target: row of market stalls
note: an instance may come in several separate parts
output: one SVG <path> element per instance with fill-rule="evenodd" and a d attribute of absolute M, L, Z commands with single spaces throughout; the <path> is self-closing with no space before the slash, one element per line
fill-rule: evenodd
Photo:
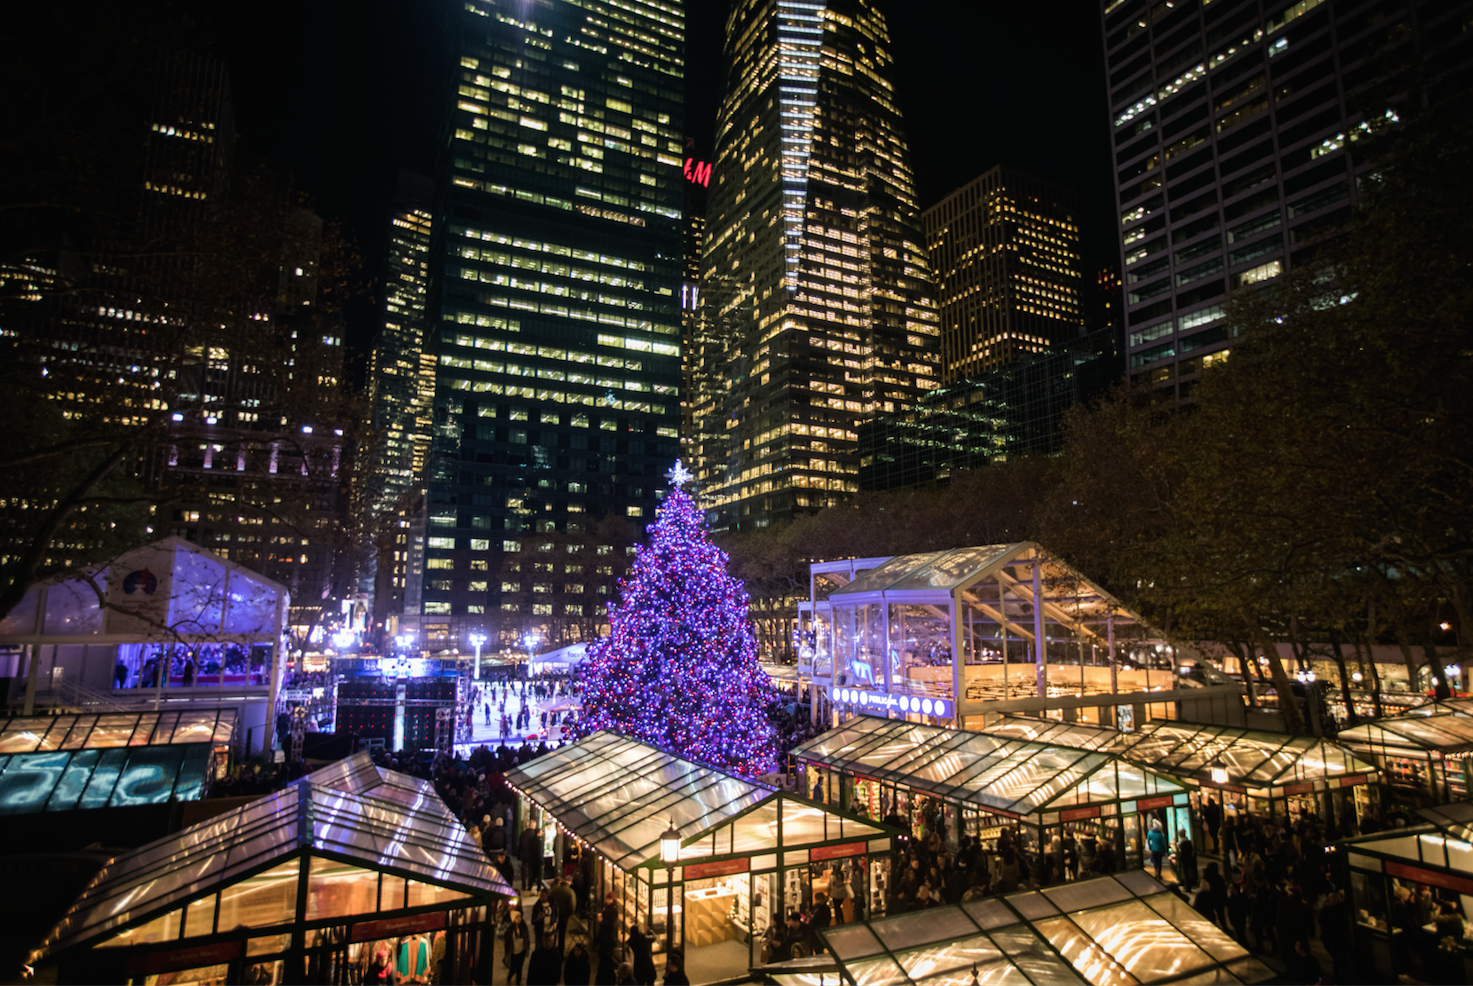
<path fill-rule="evenodd" d="M 1368 759 L 1372 759 L 1383 772 L 1387 784 L 1410 795 L 1438 804 L 1467 799 L 1469 794 L 1468 758 L 1473 755 L 1473 699 L 1428 702 L 1401 714 L 1366 721 L 1340 731 L 1337 737 L 1341 743 Z"/>
<path fill-rule="evenodd" d="M 1347 813 L 1371 808 L 1367 792 L 1377 773 L 1373 765 L 1324 739 L 1156 721 L 1131 734 L 1096 726 L 1005 716 L 977 733 L 870 716 L 859 716 L 795 749 L 792 756 L 807 773 L 805 787 L 826 803 L 847 805 L 915 832 L 940 826 L 953 846 L 963 833 L 990 845 L 1005 826 L 1014 827 L 1027 845 L 1043 846 L 1066 832 L 1094 846 L 1095 869 L 1104 873 L 1141 867 L 1146 859 L 1145 837 L 1152 817 L 1170 832 L 1189 831 L 1202 846 L 1201 811 L 1207 796 L 1281 822 L 1307 811 Z"/>
<path fill-rule="evenodd" d="M 58 983 L 219 983 L 357 982 L 378 952 L 386 953 L 404 981 L 491 982 L 492 948 L 487 922 L 490 906 L 514 894 L 427 782 L 376 767 L 365 753 L 320 769 L 289 788 L 110 860 L 27 960 L 35 967 L 54 966 Z"/>

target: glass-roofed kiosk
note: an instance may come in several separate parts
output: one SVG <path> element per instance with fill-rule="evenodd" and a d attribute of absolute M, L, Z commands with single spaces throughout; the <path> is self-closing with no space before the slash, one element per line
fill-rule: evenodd
<path fill-rule="evenodd" d="M 1127 986 L 1158 983 L 1252 984 L 1275 980 L 1276 973 L 1167 888 L 1143 873 L 1131 872 L 1035 891 L 993 897 L 825 930 L 821 933 L 842 974 L 842 981 L 870 986 L 1005 984 L 1048 986 Z M 799 982 L 780 973 L 771 976 L 780 984 Z"/>
<path fill-rule="evenodd" d="M 316 771 L 288 788 L 110 860 L 27 960 L 39 969 L 54 965 L 57 983 L 154 983 L 201 982 L 264 984 L 355 981 L 347 971 L 366 967 L 374 953 L 384 948 L 412 967 L 405 972 L 427 982 L 434 965 L 442 982 L 491 982 L 491 945 L 485 925 L 491 905 L 514 894 L 427 782 L 379 768 L 363 753 Z"/>
<path fill-rule="evenodd" d="M 1361 757 L 1375 763 L 1389 786 L 1424 803 L 1439 804 L 1467 799 L 1469 795 L 1469 757 L 1473 755 L 1473 700 L 1452 700 L 1430 703 L 1400 714 L 1370 720 L 1338 731 L 1337 741 Z"/>
<path fill-rule="evenodd" d="M 1337 885 L 1350 887 L 1349 903 L 1355 918 L 1359 968 L 1375 971 L 1364 978 L 1382 982 L 1473 983 L 1473 877 L 1473 803 L 1466 800 L 1421 810 L 1415 825 L 1344 840 L 1331 846 L 1332 876 Z"/>
<path fill-rule="evenodd" d="M 936 725 L 977 729 L 986 713 L 1059 711 L 1064 718 L 1128 728 L 1148 719 L 1167 718 L 1241 722 L 1242 687 L 1193 660 L 1189 675 L 1180 669 L 1186 658 L 1124 605 L 1035 542 L 1021 542 L 810 566 L 810 600 L 800 606 L 800 664 L 830 703 L 834 719 L 851 712 L 899 716 Z"/>
<path fill-rule="evenodd" d="M 1083 848 L 1082 871 L 1108 872 L 1143 865 L 1144 819 L 1151 811 L 1186 810 L 1189 789 L 1181 781 L 1102 751 L 911 723 L 862 715 L 796 748 L 791 754 L 806 771 L 806 783 L 832 803 L 852 805 L 871 817 L 897 819 L 910 832 L 919 835 L 923 828 L 940 827 L 953 848 L 963 834 L 974 837 L 987 850 L 994 849 L 1004 827 L 1010 827 L 1033 856 L 1054 837 L 1070 833 Z"/>
<path fill-rule="evenodd" d="M 600 732 L 508 771 L 507 782 L 531 804 L 522 816 L 553 825 L 597 856 L 596 899 L 613 892 L 626 928 L 635 922 L 654 933 L 657 950 L 684 946 L 688 973 L 694 982 L 725 980 L 761 963 L 761 940 L 776 915 L 812 906 L 815 893 L 832 893 L 841 880 L 855 896 L 873 908 L 888 881 L 894 829 L 688 760 L 610 732 Z M 661 856 L 661 838 L 672 826 L 679 837 L 678 857 L 668 869 Z M 674 921 L 667 921 L 672 896 Z"/>
<path fill-rule="evenodd" d="M 1170 831 L 1189 830 L 1198 848 L 1214 853 L 1217 849 L 1201 830 L 1202 809 L 1210 796 L 1226 810 L 1231 807 L 1283 824 L 1311 811 L 1328 823 L 1332 818 L 1342 827 L 1375 811 L 1377 768 L 1342 746 L 1324 738 L 1174 722 L 1153 722 L 1132 733 L 1123 733 L 1108 751 L 1173 778 L 1189 787 L 1191 811 L 1179 811 L 1169 821 Z"/>

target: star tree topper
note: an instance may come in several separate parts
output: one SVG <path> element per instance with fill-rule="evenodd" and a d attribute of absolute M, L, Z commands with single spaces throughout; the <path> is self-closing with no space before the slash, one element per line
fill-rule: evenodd
<path fill-rule="evenodd" d="M 694 478 L 693 474 L 683 466 L 681 460 L 677 459 L 671 469 L 667 472 L 666 477 L 670 482 L 673 487 L 682 487 Z"/>

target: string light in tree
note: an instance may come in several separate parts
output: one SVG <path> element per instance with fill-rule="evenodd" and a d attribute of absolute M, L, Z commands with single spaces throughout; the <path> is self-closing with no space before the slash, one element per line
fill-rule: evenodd
<path fill-rule="evenodd" d="M 770 696 L 749 614 L 750 602 L 744 583 L 728 574 L 729 557 L 709 540 L 700 508 L 685 487 L 694 477 L 678 460 L 666 476 L 672 483 L 653 524 L 648 527 L 649 543 L 638 547 L 631 573 L 619 583 L 620 603 L 609 605 L 610 634 L 591 644 L 579 672 L 582 685 L 582 711 L 571 731 L 576 739 L 606 729 L 738 775 L 757 776 L 777 769 L 776 738 L 764 710 Z"/>

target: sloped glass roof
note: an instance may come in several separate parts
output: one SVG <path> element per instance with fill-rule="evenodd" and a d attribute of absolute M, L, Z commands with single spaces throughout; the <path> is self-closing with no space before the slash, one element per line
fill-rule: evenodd
<path fill-rule="evenodd" d="M 110 860 L 32 955 L 32 961 L 145 922 L 304 854 L 337 855 L 366 868 L 384 870 L 468 895 L 516 896 L 431 788 L 431 798 L 417 805 L 404 804 L 398 793 L 413 788 L 417 780 L 375 768 L 372 774 L 362 769 L 360 753 L 345 772 L 341 763 L 324 768 L 327 785 L 313 773 L 290 787 Z M 276 920 L 292 921 L 290 913 Z"/>
<path fill-rule="evenodd" d="M 1024 716 L 1004 715 L 981 730 L 988 735 L 1092 750 L 1106 749 L 1118 742 L 1122 734 L 1119 729 L 1087 723 L 1069 722 Z"/>
<path fill-rule="evenodd" d="M 0 723 L 0 754 L 188 743 L 230 743 L 234 733 L 237 711 L 232 707 L 216 709 L 190 709 L 186 711 L 144 711 L 98 714 L 79 714 L 9 718 Z"/>
<path fill-rule="evenodd" d="M 659 838 L 672 823 L 686 842 L 776 795 L 775 789 L 723 773 L 610 732 L 598 732 L 576 744 L 556 749 L 507 773 L 507 782 L 555 816 L 558 822 L 618 866 L 630 870 L 659 857 Z"/>
<path fill-rule="evenodd" d="M 194 802 L 203 796 L 213 754 L 209 742 L 58 751 L 0 755 L 0 816 L 168 803 L 171 799 Z"/>
<path fill-rule="evenodd" d="M 1143 725 L 1139 732 L 1123 733 L 1109 751 L 1162 772 L 1199 781 L 1210 781 L 1214 762 L 1226 767 L 1229 785 L 1258 789 L 1305 783 L 1321 783 L 1356 774 L 1376 775 L 1378 769 L 1343 748 L 1321 738 L 1290 735 L 1219 726 L 1203 726 L 1157 719 Z"/>
<path fill-rule="evenodd" d="M 1473 751 L 1473 703 L 1460 700 L 1429 704 L 1401 714 L 1367 721 L 1340 731 L 1337 736 L 1339 742 L 1354 750 L 1368 753 L 1427 759 L 1429 752 L 1454 753 Z"/>
<path fill-rule="evenodd" d="M 1041 891 L 1026 892 L 825 929 L 821 933 L 847 979 L 859 986 L 914 984 L 967 986 L 972 983 L 1043 984 L 1121 984 L 1181 982 L 1261 983 L 1277 975 L 1199 913 L 1142 872 L 1083 881 Z"/>
<path fill-rule="evenodd" d="M 1350 864 L 1357 864 L 1356 854 L 1367 854 L 1452 870 L 1466 878 L 1473 873 L 1473 802 L 1463 801 L 1418 811 L 1425 824 L 1349 838 L 1336 844 L 1349 850 Z M 1376 869 L 1380 864 L 1367 860 Z"/>
<path fill-rule="evenodd" d="M 1080 805 L 1105 803 L 1157 794 L 1185 793 L 1183 784 L 1106 753 L 952 729 L 919 725 L 902 720 L 860 716 L 796 748 L 791 755 L 804 761 L 898 783 L 944 798 L 968 802 L 986 809 L 1021 816 Z"/>

